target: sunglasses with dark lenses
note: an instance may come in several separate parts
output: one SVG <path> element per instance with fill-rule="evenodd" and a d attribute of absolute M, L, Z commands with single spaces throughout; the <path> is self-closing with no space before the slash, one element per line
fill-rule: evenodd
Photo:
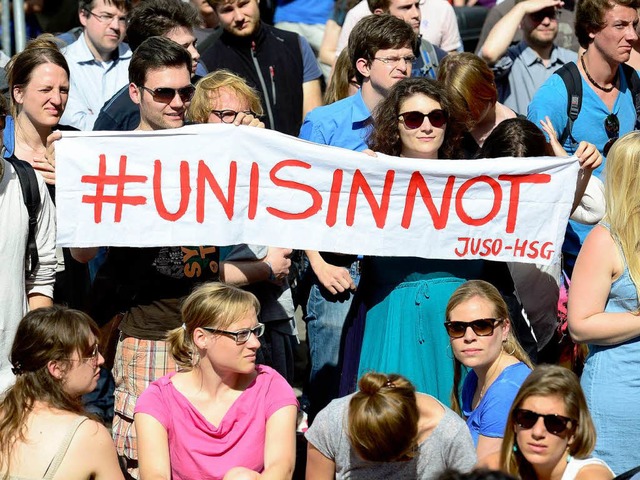
<path fill-rule="evenodd" d="M 488 318 L 478 319 L 470 322 L 452 321 L 448 321 L 444 323 L 446 329 L 448 334 L 451 338 L 462 338 L 465 334 L 468 327 L 471 327 L 474 333 L 478 336 L 489 336 L 493 335 L 495 327 L 502 322 L 502 319 Z"/>
<path fill-rule="evenodd" d="M 447 113 L 440 109 L 436 109 L 426 114 L 418 111 L 413 111 L 401 113 L 399 117 L 404 123 L 407 129 L 416 129 L 422 126 L 425 117 L 428 118 L 431 125 L 436 128 L 441 128 L 447 123 Z"/>
<path fill-rule="evenodd" d="M 195 87 L 192 84 L 178 89 L 167 87 L 160 87 L 155 89 L 151 89 L 143 86 L 138 87 L 150 93 L 156 101 L 162 102 L 167 104 L 173 101 L 177 92 L 182 102 L 186 103 L 190 101 L 194 95 L 195 91 Z"/>
<path fill-rule="evenodd" d="M 602 150 L 605 157 L 607 155 L 611 147 L 619 137 L 619 131 L 620 127 L 619 120 L 616 114 L 612 113 L 605 118 L 604 123 L 605 132 L 606 132 L 609 139 Z"/>
<path fill-rule="evenodd" d="M 568 429 L 568 423 L 572 422 L 574 427 L 577 423 L 577 422 L 571 418 L 555 414 L 541 414 L 529 410 L 521 409 L 516 409 L 514 413 L 514 419 L 516 424 L 523 429 L 531 429 L 536 423 L 539 417 L 543 417 L 544 424 L 547 431 L 555 435 L 559 435 Z"/>
<path fill-rule="evenodd" d="M 555 20 L 559 12 L 553 7 L 549 7 L 539 11 L 531 13 L 530 16 L 533 21 L 537 23 L 541 23 L 545 18 L 549 18 L 551 20 Z"/>

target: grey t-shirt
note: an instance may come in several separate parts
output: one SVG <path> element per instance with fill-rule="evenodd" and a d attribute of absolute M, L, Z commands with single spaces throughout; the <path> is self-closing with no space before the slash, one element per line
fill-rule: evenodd
<path fill-rule="evenodd" d="M 466 423 L 450 409 L 443 405 L 445 414 L 430 436 L 419 445 L 418 453 L 412 460 L 397 462 L 371 462 L 361 459 L 350 445 L 346 432 L 346 426 L 348 419 L 348 407 L 351 395 L 333 401 L 319 413 L 305 435 L 307 440 L 324 455 L 336 463 L 336 479 L 365 479 L 369 480 L 410 479 L 436 479 L 445 469 L 453 469 L 465 472 L 470 471 L 476 463 L 476 452 Z"/>

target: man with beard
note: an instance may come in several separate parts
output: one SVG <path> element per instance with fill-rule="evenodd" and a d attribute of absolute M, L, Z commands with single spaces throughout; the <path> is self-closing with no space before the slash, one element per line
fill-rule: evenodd
<path fill-rule="evenodd" d="M 562 2 L 558 0 L 526 0 L 516 4 L 492 29 L 479 54 L 493 69 L 499 94 L 498 101 L 504 104 L 518 113 L 526 115 L 528 106 L 539 87 L 558 69 L 567 62 L 577 62 L 577 54 L 570 50 L 556 46 L 555 41 L 558 34 L 558 13 Z M 514 46 L 509 46 L 519 28 L 522 28 L 523 40 Z"/>

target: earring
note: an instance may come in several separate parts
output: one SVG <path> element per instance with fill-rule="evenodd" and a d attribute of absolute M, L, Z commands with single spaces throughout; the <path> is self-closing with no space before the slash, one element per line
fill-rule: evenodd
<path fill-rule="evenodd" d="M 511 345 L 512 349 L 510 353 L 505 350 L 505 346 L 507 342 L 507 340 L 504 340 L 502 344 L 502 350 L 508 355 L 514 355 L 516 348 L 514 344 Z"/>
<path fill-rule="evenodd" d="M 518 451 L 517 443 L 516 445 L 515 442 L 512 449 L 514 453 L 517 453 Z"/>

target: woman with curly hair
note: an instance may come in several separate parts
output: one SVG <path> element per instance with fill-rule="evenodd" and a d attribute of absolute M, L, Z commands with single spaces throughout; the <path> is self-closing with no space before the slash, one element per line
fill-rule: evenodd
<path fill-rule="evenodd" d="M 500 469 L 523 480 L 609 480 L 614 477 L 613 473 L 604 461 L 590 457 L 596 441 L 596 432 L 577 376 L 571 371 L 563 367 L 552 365 L 543 365 L 536 368 L 523 383 L 515 398 L 508 417 L 500 457 Z"/>
<path fill-rule="evenodd" d="M 365 260 L 363 275 L 364 283 L 359 287 L 366 310 L 366 315 L 360 360 L 358 378 L 368 371 L 397 372 L 405 376 L 415 385 L 417 390 L 434 396 L 447 405 L 453 381 L 453 368 L 448 337 L 442 326 L 447 300 L 456 288 L 467 280 L 480 277 L 482 261 L 424 259 L 411 257 L 372 257 Z M 410 78 L 402 80 L 396 84 L 374 113 L 374 128 L 369 140 L 370 149 L 384 154 L 416 158 L 423 162 L 437 162 L 454 157 L 459 135 L 456 123 L 450 114 L 450 104 L 446 93 L 438 82 L 423 78 Z"/>
<path fill-rule="evenodd" d="M 80 311 L 54 306 L 31 311 L 20 322 L 11 350 L 10 359 L 16 379 L 15 384 L 6 391 L 0 401 L 0 476 L 3 480 L 44 479 L 85 480 L 92 479 L 123 479 L 116 453 L 110 434 L 102 424 L 88 417 L 82 407 L 81 396 L 95 389 L 104 359 L 98 351 L 99 328 L 88 316 Z"/>

